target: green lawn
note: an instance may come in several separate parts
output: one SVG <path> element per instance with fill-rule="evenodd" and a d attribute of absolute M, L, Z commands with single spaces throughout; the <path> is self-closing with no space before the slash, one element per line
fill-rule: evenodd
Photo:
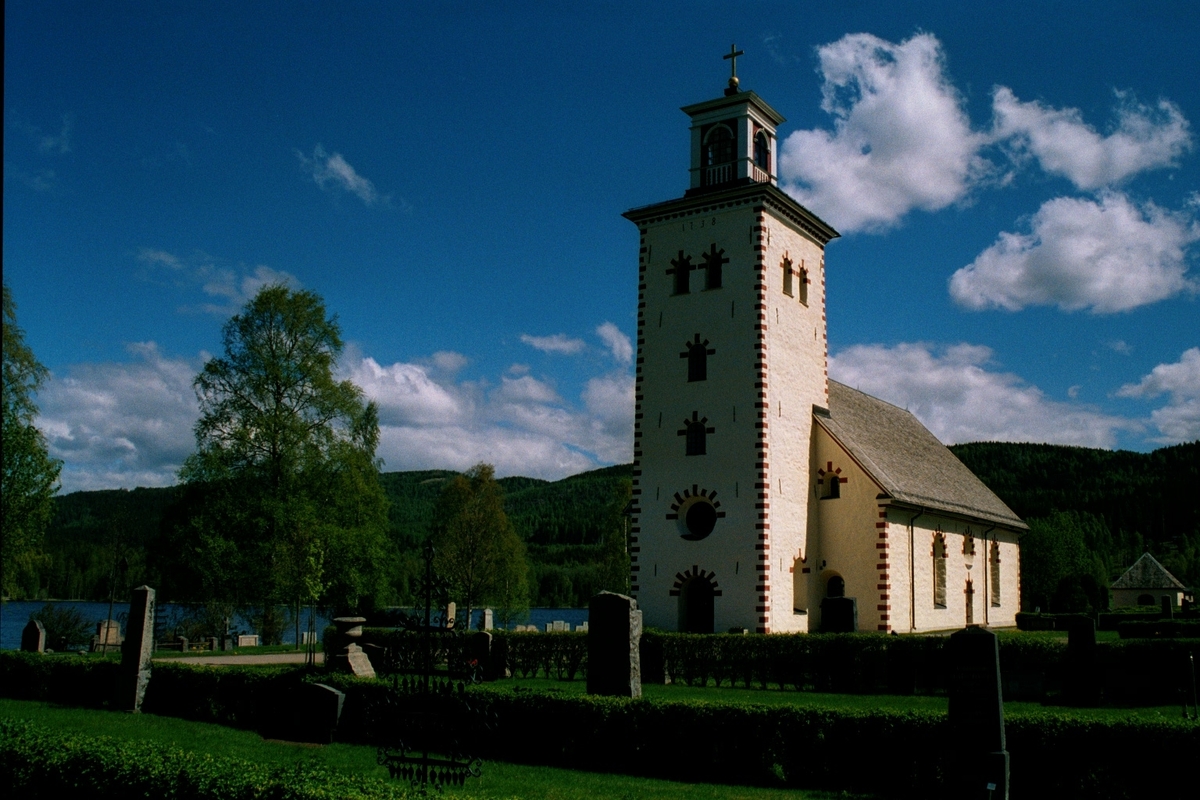
<path fill-rule="evenodd" d="M 198 752 L 284 766 L 307 762 L 336 771 L 388 779 L 386 770 L 376 764 L 376 748 L 343 744 L 312 746 L 264 740 L 252 732 L 158 716 L 69 708 L 37 702 L 0 699 L 0 718 L 23 718 L 60 730 L 132 740 L 146 740 Z M 625 798 L 641 800 L 721 799 L 756 800 L 818 800 L 868 796 L 764 789 L 722 785 L 692 784 L 487 761 L 481 778 L 470 781 L 461 791 L 447 790 L 446 796 L 464 795 L 486 798 L 531 798 L 535 800 L 590 800 L 602 798 Z"/>

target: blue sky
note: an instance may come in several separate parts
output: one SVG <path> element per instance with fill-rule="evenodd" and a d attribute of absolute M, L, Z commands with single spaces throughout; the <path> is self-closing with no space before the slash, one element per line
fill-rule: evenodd
<path fill-rule="evenodd" d="M 637 231 L 620 212 L 680 196 L 687 183 L 688 119 L 678 108 L 720 95 L 731 41 L 744 51 L 738 76 L 783 114 L 780 184 L 844 234 L 826 252 L 831 376 L 910 409 L 946 443 L 980 440 L 1041 441 L 1143 450 L 1200 437 L 1200 162 L 1195 129 L 1200 119 L 1200 12 L 1185 2 L 989 3 L 737 3 L 593 3 L 95 3 L 14 1 L 5 10 L 3 267 L 30 345 L 52 373 L 40 396 L 40 424 L 63 467 L 63 490 L 168 484 L 192 446 L 196 404 L 190 382 L 208 354 L 219 351 L 221 324 L 265 282 L 284 280 L 321 294 L 349 343 L 340 368 L 380 404 L 385 469 L 464 468 L 486 459 L 501 473 L 552 478 L 631 458 Z"/>

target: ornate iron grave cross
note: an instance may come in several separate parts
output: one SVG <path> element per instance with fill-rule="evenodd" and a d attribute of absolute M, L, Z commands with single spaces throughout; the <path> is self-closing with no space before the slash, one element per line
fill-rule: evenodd
<path fill-rule="evenodd" d="M 479 665 L 471 660 L 466 636 L 450 619 L 434 617 L 435 600 L 445 609 L 448 597 L 445 582 L 433 570 L 434 548 L 427 542 L 423 555 L 425 567 L 421 585 L 424 607 L 419 614 L 404 614 L 401 619 L 403 629 L 385 653 L 385 671 L 392 675 L 392 689 L 372 711 L 373 722 L 387 744 L 378 748 L 377 760 L 395 778 L 403 778 L 425 793 L 432 787 L 440 791 L 447 785 L 462 786 L 468 777 L 480 777 L 482 761 L 471 753 L 473 741 L 490 727 L 488 708 L 468 695 L 467 686 L 479 682 Z"/>

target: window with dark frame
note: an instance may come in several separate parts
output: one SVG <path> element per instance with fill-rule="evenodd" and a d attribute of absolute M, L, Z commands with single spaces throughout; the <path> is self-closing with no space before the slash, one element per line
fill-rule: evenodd
<path fill-rule="evenodd" d="M 693 411 L 691 419 L 684 419 L 682 428 L 678 431 L 678 435 L 686 437 L 686 447 L 685 452 L 686 456 L 706 455 L 706 436 L 715 432 L 715 428 L 707 426 L 707 418 L 700 418 L 697 411 Z"/>
<path fill-rule="evenodd" d="M 934 537 L 932 554 L 933 560 L 934 584 L 934 608 L 946 608 L 946 583 L 947 579 L 946 554 L 946 548 L 944 536 L 939 532 Z"/>
<path fill-rule="evenodd" d="M 733 161 L 734 142 L 732 132 L 724 125 L 717 125 L 708 134 L 705 152 L 706 156 L 706 166 L 715 166 Z"/>
<path fill-rule="evenodd" d="M 770 170 L 770 147 L 768 138 L 765 132 L 759 131 L 755 137 L 754 154 L 754 164 L 769 174 Z"/>

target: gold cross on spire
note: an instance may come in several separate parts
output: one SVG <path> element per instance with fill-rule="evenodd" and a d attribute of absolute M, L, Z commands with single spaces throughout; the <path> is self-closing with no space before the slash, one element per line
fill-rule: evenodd
<path fill-rule="evenodd" d="M 736 74 L 736 57 L 743 55 L 745 51 L 737 50 L 735 45 L 731 43 L 731 48 L 729 53 L 722 57 L 726 60 L 731 60 L 731 77 L 729 83 L 729 89 L 725 92 L 732 95 L 738 91 L 739 81 Z"/>

